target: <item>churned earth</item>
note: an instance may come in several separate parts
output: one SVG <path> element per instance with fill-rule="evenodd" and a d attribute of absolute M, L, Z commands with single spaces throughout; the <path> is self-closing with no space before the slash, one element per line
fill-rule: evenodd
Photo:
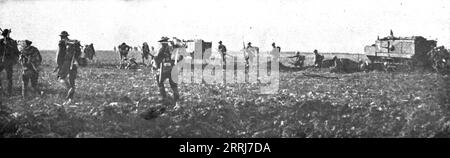
<path fill-rule="evenodd" d="M 0 137 L 247 137 L 394 137 L 450 137 L 449 100 L 450 82 L 448 77 L 429 72 L 364 72 L 348 74 L 337 74 L 329 73 L 328 69 L 280 70 L 280 86 L 276 94 L 259 94 L 259 88 L 263 85 L 254 83 L 231 83 L 226 84 L 184 83 L 179 85 L 182 98 L 178 105 L 168 104 L 165 112 L 158 116 L 150 119 L 143 119 L 142 113 L 164 105 L 159 100 L 155 74 L 148 66 L 137 70 L 129 70 L 117 69 L 118 57 L 114 52 L 102 51 L 97 52 L 97 58 L 86 67 L 79 69 L 75 102 L 70 105 L 63 105 L 63 87 L 59 85 L 53 72 L 54 64 L 54 51 L 41 51 L 44 59 L 39 81 L 45 95 L 23 99 L 20 95 L 20 87 L 19 66 L 15 67 L 13 96 L 0 98 L 5 111 L 0 114 Z M 4 86 L 5 72 L 0 75 Z M 287 62 L 288 58 L 281 61 Z M 315 74 L 314 76 L 304 74 Z"/>

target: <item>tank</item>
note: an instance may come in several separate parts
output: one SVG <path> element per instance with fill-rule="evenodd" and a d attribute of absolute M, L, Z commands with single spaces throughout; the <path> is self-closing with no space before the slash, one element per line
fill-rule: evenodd
<path fill-rule="evenodd" d="M 400 65 L 407 66 L 426 66 L 429 64 L 428 60 L 427 53 L 435 47 L 436 47 L 437 41 L 433 40 L 429 40 L 421 36 L 403 37 L 394 37 L 391 31 L 391 35 L 380 39 L 379 37 L 374 44 L 365 47 L 364 51 L 366 55 L 372 64 L 383 63 L 390 66 L 396 67 Z"/>

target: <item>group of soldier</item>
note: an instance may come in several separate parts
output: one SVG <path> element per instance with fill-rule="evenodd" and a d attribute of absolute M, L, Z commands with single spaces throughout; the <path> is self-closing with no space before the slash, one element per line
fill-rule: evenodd
<path fill-rule="evenodd" d="M 43 94 L 38 85 L 38 80 L 40 69 L 39 67 L 42 61 L 42 57 L 38 49 L 32 45 L 32 41 L 27 40 L 23 41 L 22 49 L 19 50 L 18 42 L 10 37 L 11 29 L 6 29 L 1 31 L 3 37 L 0 41 L 1 58 L 0 71 L 6 70 L 8 86 L 6 95 L 10 96 L 12 93 L 12 87 L 13 65 L 17 62 L 21 63 L 22 72 L 21 70 L 22 86 L 22 96 L 27 97 L 29 92 L 28 85 L 30 82 L 34 92 L 39 95 Z M 68 39 L 69 35 L 67 31 L 62 31 L 60 35 L 60 39 L 56 56 L 57 65 L 54 72 L 57 72 L 57 78 L 60 83 L 65 86 L 66 100 L 65 104 L 72 102 L 75 91 L 75 81 L 78 69 L 77 65 L 83 66 L 82 62 L 80 62 L 81 57 L 81 46 L 80 41 Z M 3 88 L 2 90 L 1 89 L 3 95 Z"/>
<path fill-rule="evenodd" d="M 17 60 L 22 66 L 22 78 L 23 82 L 22 89 L 22 96 L 26 98 L 28 89 L 28 83 L 31 82 L 31 87 L 40 95 L 44 94 L 40 90 L 38 86 L 39 67 L 42 61 L 42 57 L 38 49 L 32 45 L 31 41 L 25 39 L 23 48 L 19 52 L 18 42 L 9 36 L 12 31 L 6 29 L 1 31 L 4 38 L 0 39 L 1 57 L 0 71 L 6 70 L 8 83 L 7 94 L 12 95 L 12 86 L 13 66 Z M 62 31 L 60 35 L 60 40 L 58 44 L 58 48 L 56 54 L 56 67 L 54 71 L 57 73 L 57 79 L 65 88 L 65 100 L 64 104 L 70 104 L 73 100 L 76 86 L 75 82 L 78 71 L 78 66 L 82 66 L 80 61 L 81 57 L 81 46 L 80 41 L 69 39 L 69 33 L 66 31 Z M 150 50 L 147 43 L 143 43 L 143 59 L 154 58 L 156 69 L 160 69 L 160 73 L 156 75 L 158 87 L 163 98 L 167 98 L 163 82 L 168 79 L 173 92 L 175 101 L 180 98 L 177 83 L 171 78 L 171 70 L 176 62 L 172 59 L 171 50 L 168 44 L 170 39 L 166 38 L 163 38 L 157 42 L 161 43 L 161 47 L 156 56 L 150 54 Z M 128 51 L 132 48 L 124 43 L 119 46 L 119 50 L 121 59 L 127 59 Z M 182 56 L 181 56 L 176 61 L 182 60 Z M 154 49 L 152 46 L 152 52 Z"/>
<path fill-rule="evenodd" d="M 2 62 L 0 66 L 1 72 L 4 68 L 7 73 L 8 85 L 7 94 L 12 94 L 12 72 L 14 61 L 19 61 L 22 66 L 22 79 L 23 83 L 22 90 L 22 95 L 26 98 L 28 90 L 28 82 L 31 82 L 31 86 L 38 94 L 42 95 L 43 93 L 38 86 L 39 67 L 42 61 L 42 57 L 38 49 L 31 45 L 33 41 L 25 40 L 24 43 L 24 47 L 19 51 L 17 42 L 9 36 L 11 31 L 6 29 L 1 32 L 3 37 L 0 41 L 2 54 Z M 66 31 L 62 31 L 60 35 L 60 40 L 58 44 L 58 49 L 56 53 L 56 67 L 54 72 L 56 72 L 58 81 L 65 87 L 65 94 L 66 102 L 63 104 L 68 104 L 72 102 L 74 97 L 76 85 L 75 82 L 78 71 L 78 66 L 83 66 L 81 60 L 81 46 L 80 41 L 69 39 L 69 33 Z M 160 72 L 156 74 L 156 79 L 160 94 L 165 99 L 168 97 L 164 87 L 164 81 L 169 80 L 170 87 L 173 91 L 173 99 L 176 101 L 180 99 L 180 96 L 177 83 L 171 75 L 171 71 L 175 64 L 184 59 L 182 55 L 173 56 L 172 52 L 173 48 L 170 39 L 166 37 L 162 37 L 159 41 L 161 48 L 154 54 L 149 53 L 154 51 L 154 47 L 150 50 L 149 46 L 145 41 L 142 45 L 142 61 L 152 59 L 154 68 Z M 128 52 L 133 48 L 125 43 L 121 43 L 118 47 L 121 60 L 127 60 Z M 219 43 L 218 50 L 222 57 L 222 61 L 226 64 L 226 56 L 231 56 L 227 53 L 227 49 L 221 40 Z M 250 41 L 245 48 L 248 49 L 258 49 L 257 47 L 253 47 Z M 271 46 L 279 52 L 281 48 L 273 43 Z M 245 60 L 248 62 L 248 55 Z"/>
<path fill-rule="evenodd" d="M 118 48 L 118 52 L 120 59 L 120 64 L 119 68 L 124 69 L 135 69 L 138 67 L 138 63 L 137 63 L 135 58 L 133 58 L 129 59 L 128 56 L 129 53 L 133 48 L 125 43 L 124 41 L 123 43 L 116 47 L 114 47 L 114 52 L 117 52 L 117 48 Z M 145 59 L 146 60 L 152 61 L 154 57 L 154 53 L 152 54 L 151 52 L 155 52 L 154 47 L 151 47 L 151 51 L 147 42 L 145 42 L 142 44 L 141 51 L 142 49 L 141 55 L 142 63 L 146 64 L 145 63 Z"/>
<path fill-rule="evenodd" d="M 2 39 L 0 39 L 0 47 L 1 55 L 0 72 L 6 69 L 7 87 L 7 95 L 12 94 L 12 88 L 13 82 L 12 78 L 13 74 L 13 65 L 18 61 L 22 66 L 22 93 L 23 97 L 27 95 L 28 84 L 31 82 L 31 86 L 37 94 L 42 94 L 38 86 L 39 67 L 42 61 L 42 57 L 39 51 L 36 47 L 32 46 L 32 41 L 27 40 L 23 41 L 22 49 L 20 51 L 18 46 L 18 42 L 10 37 L 11 31 L 10 29 L 0 30 L 2 33 Z M 0 82 L 0 88 L 3 95 L 3 88 Z"/>

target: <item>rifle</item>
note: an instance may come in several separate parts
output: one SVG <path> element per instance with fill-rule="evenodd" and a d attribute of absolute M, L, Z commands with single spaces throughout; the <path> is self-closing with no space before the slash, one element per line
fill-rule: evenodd
<path fill-rule="evenodd" d="M 163 69 L 162 71 L 163 67 L 163 62 L 160 63 L 159 76 L 159 80 L 158 78 L 159 82 L 160 83 L 161 83 L 162 75 L 162 73 Z"/>
<path fill-rule="evenodd" d="M 7 43 L 6 39 L 6 37 L 3 42 L 4 42 L 3 45 L 4 43 L 3 48 L 2 62 L 1 60 L 2 64 L 5 60 L 6 50 L 6 41 Z M 3 33 L 3 31 L 0 27 L 0 32 Z"/>
<path fill-rule="evenodd" d="M 71 71 L 73 69 L 74 61 L 75 63 L 74 59 L 75 61 L 75 56 L 76 52 L 73 52 L 72 60 L 71 61 L 70 69 Z"/>

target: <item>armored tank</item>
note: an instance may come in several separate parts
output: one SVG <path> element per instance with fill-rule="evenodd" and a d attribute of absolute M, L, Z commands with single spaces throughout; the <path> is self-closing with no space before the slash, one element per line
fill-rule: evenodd
<path fill-rule="evenodd" d="M 364 50 L 366 55 L 373 65 L 379 64 L 383 64 L 387 68 L 396 68 L 404 66 L 409 68 L 418 67 L 426 67 L 430 64 L 428 60 L 427 53 L 435 47 L 436 47 L 437 41 L 433 40 L 429 40 L 421 36 L 403 37 L 395 37 L 391 30 L 391 35 L 386 37 L 377 39 L 374 44 L 365 47 Z"/>

